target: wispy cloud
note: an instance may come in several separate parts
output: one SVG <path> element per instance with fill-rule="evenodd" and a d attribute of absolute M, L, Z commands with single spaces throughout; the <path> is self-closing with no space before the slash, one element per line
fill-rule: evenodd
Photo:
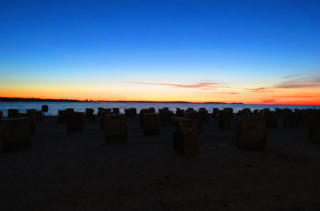
<path fill-rule="evenodd" d="M 246 93 L 251 93 L 263 96 L 270 95 L 272 94 L 273 97 L 265 99 L 261 99 L 262 102 L 267 103 L 274 103 L 278 92 L 282 92 L 287 89 L 312 88 L 320 88 L 320 77 L 310 77 L 295 75 L 285 77 L 288 79 L 281 78 L 283 79 L 279 82 L 269 86 L 264 86 L 249 88 L 240 88 L 229 86 L 223 83 L 212 81 L 201 81 L 197 83 L 166 83 L 150 82 L 146 82 L 132 81 L 127 83 L 144 85 L 157 86 L 163 86 L 175 88 L 180 89 L 189 89 L 197 91 L 200 94 L 206 94 L 211 93 L 214 95 L 218 94 L 229 95 L 239 95 Z M 293 96 L 295 95 L 285 96 L 280 96 L 287 99 L 303 99 L 312 98 L 313 94 L 304 94 L 303 96 L 301 95 Z"/>
<path fill-rule="evenodd" d="M 161 83 L 143 82 L 129 82 L 129 83 L 145 85 L 149 85 L 164 86 L 168 86 L 176 88 L 187 88 L 198 89 L 209 90 L 224 87 L 221 83 L 213 82 L 202 82 L 191 84 L 187 84 L 169 83 Z"/>
<path fill-rule="evenodd" d="M 298 77 L 298 75 L 294 75 L 296 76 L 291 76 L 292 79 L 286 80 L 276 84 L 272 86 L 267 87 L 249 88 L 245 89 L 246 91 L 253 92 L 270 92 L 274 91 L 278 89 L 287 89 L 306 88 L 313 88 L 320 87 L 320 77 Z"/>
<path fill-rule="evenodd" d="M 266 87 L 261 87 L 257 88 L 248 88 L 245 90 L 252 92 L 261 92 L 270 91 L 270 88 Z"/>
<path fill-rule="evenodd" d="M 273 99 L 265 99 L 261 101 L 264 103 L 274 103 L 276 101 Z"/>
<path fill-rule="evenodd" d="M 234 92 L 227 92 L 223 94 L 227 94 L 234 95 L 240 94 L 242 93 Z"/>
<path fill-rule="evenodd" d="M 290 88 L 307 88 L 320 87 L 320 77 L 298 77 L 300 78 L 290 79 L 292 80 L 287 80 L 275 85 L 274 87 L 277 88 L 285 88 L 283 89 Z"/>

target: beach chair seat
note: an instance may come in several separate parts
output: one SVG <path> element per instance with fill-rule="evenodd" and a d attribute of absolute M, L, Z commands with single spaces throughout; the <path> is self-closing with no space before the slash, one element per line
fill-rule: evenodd
<path fill-rule="evenodd" d="M 320 120 L 315 120 L 317 121 L 313 121 L 311 126 L 309 130 L 309 141 L 316 144 L 320 144 Z"/>
<path fill-rule="evenodd" d="M 236 146 L 241 149 L 264 149 L 266 141 L 266 124 L 265 120 L 251 119 L 246 119 L 244 120 L 239 120 L 237 124 L 236 137 Z"/>
<path fill-rule="evenodd" d="M 27 110 L 27 113 L 19 113 L 18 117 L 21 118 L 27 118 L 29 122 L 29 126 L 30 134 L 31 136 L 35 135 L 37 121 L 37 117 L 36 110 Z"/>
<path fill-rule="evenodd" d="M 202 127 L 202 123 L 199 113 L 193 110 L 189 109 L 190 110 L 186 110 L 184 113 L 184 117 L 187 118 L 189 118 L 193 120 L 194 120 L 195 123 L 198 129 L 200 129 Z"/>
<path fill-rule="evenodd" d="M 290 127 L 298 127 L 300 124 L 300 112 L 296 111 L 294 112 L 286 112 L 284 115 L 284 120 L 283 122 L 285 127 L 289 128 Z"/>
<path fill-rule="evenodd" d="M 143 116 L 143 124 L 144 134 L 147 135 L 158 135 L 160 132 L 160 126 L 159 115 L 156 113 L 144 113 Z"/>
<path fill-rule="evenodd" d="M 27 112 L 28 114 L 32 112 L 35 117 L 35 118 L 37 122 L 43 120 L 43 115 L 42 111 L 38 111 L 34 109 L 28 109 Z"/>
<path fill-rule="evenodd" d="M 218 117 L 219 121 L 219 125 L 222 130 L 231 130 L 232 128 L 233 115 L 230 110 L 225 110 L 225 109 L 221 111 L 219 111 Z"/>
<path fill-rule="evenodd" d="M 29 122 L 28 118 L 9 118 L 11 119 L 6 119 L 2 120 L 0 132 L 0 148 L 5 151 L 9 151 L 27 147 L 31 145 L 30 123 Z"/>
<path fill-rule="evenodd" d="M 137 113 L 137 112 L 136 108 L 127 108 L 129 109 L 124 109 L 125 113 L 126 116 L 129 117 L 135 116 Z"/>
<path fill-rule="evenodd" d="M 184 110 L 179 108 L 177 108 L 176 111 L 176 117 L 184 117 Z"/>
<path fill-rule="evenodd" d="M 48 105 L 42 105 L 41 110 L 43 112 L 48 112 L 48 107 L 49 109 Z"/>
<path fill-rule="evenodd" d="M 156 113 L 151 109 L 141 109 L 139 113 L 139 124 L 142 129 L 144 126 L 144 114 L 147 113 Z"/>
<path fill-rule="evenodd" d="M 126 116 L 122 114 L 109 114 L 111 115 L 107 115 L 104 120 L 105 121 L 104 126 L 104 130 L 105 140 L 106 142 L 119 141 L 126 141 L 128 138 L 128 129 L 126 121 Z"/>
<path fill-rule="evenodd" d="M 18 118 L 19 112 L 19 110 L 17 109 L 8 109 L 7 118 Z"/>
<path fill-rule="evenodd" d="M 159 113 L 160 123 L 163 125 L 167 125 L 171 120 L 173 115 L 172 112 L 167 109 L 159 109 Z"/>
<path fill-rule="evenodd" d="M 100 113 L 100 123 L 99 121 L 100 130 L 104 130 L 104 128 L 105 120 L 108 115 L 112 115 L 112 113 L 111 109 L 103 109 Z"/>
<path fill-rule="evenodd" d="M 120 114 L 120 109 L 118 108 L 112 108 L 112 113 L 115 114 Z"/>
<path fill-rule="evenodd" d="M 217 118 L 220 110 L 217 108 L 213 108 L 212 116 L 213 118 Z"/>
<path fill-rule="evenodd" d="M 177 151 L 185 155 L 190 156 L 194 155 L 198 153 L 198 133 L 197 126 L 195 120 L 194 120 L 190 118 L 184 118 L 178 117 L 180 118 L 176 118 L 176 130 L 174 133 L 174 146 Z"/>
<path fill-rule="evenodd" d="M 202 108 L 200 108 L 198 112 L 199 116 L 201 122 L 208 122 L 209 118 L 209 114 L 207 110 L 208 109 Z"/>
<path fill-rule="evenodd" d="M 76 132 L 83 131 L 84 125 L 84 113 L 80 112 L 69 112 L 67 116 L 66 124 L 67 132 Z"/>
<path fill-rule="evenodd" d="M 61 110 L 58 111 L 58 122 L 61 123 L 65 123 L 67 120 L 69 115 L 74 112 L 74 110 L 70 108 L 69 109 Z"/>
<path fill-rule="evenodd" d="M 275 113 L 277 112 L 271 111 L 269 110 L 271 109 L 263 109 L 261 112 L 261 114 L 263 118 L 266 122 L 266 127 L 269 128 L 277 128 L 278 126 L 278 119 L 279 119 L 277 114 Z"/>
<path fill-rule="evenodd" d="M 90 108 L 86 108 L 85 113 L 85 117 L 87 120 L 94 121 L 95 119 L 94 113 L 94 109 Z"/>

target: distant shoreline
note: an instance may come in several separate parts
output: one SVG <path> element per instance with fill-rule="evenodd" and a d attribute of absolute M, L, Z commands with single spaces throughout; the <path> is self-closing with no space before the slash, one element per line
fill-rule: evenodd
<path fill-rule="evenodd" d="M 99 101 L 95 100 L 85 100 L 65 99 L 52 99 L 32 98 L 14 98 L 4 97 L 0 97 L 0 102 L 80 102 L 108 102 L 127 103 L 188 103 L 193 104 L 191 103 L 208 104 L 243 104 L 242 102 L 236 103 L 214 102 L 198 102 L 178 101 L 111 101 L 103 100 Z"/>

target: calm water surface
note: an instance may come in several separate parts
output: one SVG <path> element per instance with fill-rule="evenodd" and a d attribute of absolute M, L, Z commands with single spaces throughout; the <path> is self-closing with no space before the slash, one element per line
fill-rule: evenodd
<path fill-rule="evenodd" d="M 157 109 L 167 107 L 174 112 L 178 107 L 184 109 L 191 107 L 197 110 L 202 107 L 206 108 L 211 113 L 213 108 L 217 108 L 222 109 L 228 107 L 234 108 L 234 113 L 244 108 L 257 109 L 270 108 L 272 111 L 276 108 L 304 109 L 310 108 L 313 109 L 320 109 L 320 106 L 308 105 L 279 105 L 245 104 L 212 104 L 190 103 L 129 103 L 107 102 L 45 102 L 0 102 L 0 109 L 6 117 L 7 113 L 7 109 L 17 109 L 21 112 L 26 112 L 27 109 L 35 109 L 40 110 L 41 106 L 45 104 L 49 106 L 49 110 L 48 115 L 57 115 L 59 110 L 67 108 L 73 108 L 77 111 L 84 112 L 86 108 L 93 108 L 97 113 L 98 107 L 110 108 L 119 107 L 121 112 L 124 112 L 124 109 L 134 107 L 139 111 L 140 109 L 145 108 L 153 107 Z"/>

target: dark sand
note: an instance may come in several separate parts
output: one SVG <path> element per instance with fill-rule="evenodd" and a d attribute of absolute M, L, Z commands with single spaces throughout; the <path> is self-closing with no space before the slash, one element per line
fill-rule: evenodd
<path fill-rule="evenodd" d="M 216 120 L 212 119 L 204 125 L 200 138 L 200 150 L 197 156 L 190 158 L 183 157 L 174 151 L 173 147 L 172 132 L 176 129 L 173 125 L 161 127 L 161 136 L 144 136 L 142 129 L 138 126 L 138 117 L 128 118 L 129 134 L 129 142 L 122 144 L 105 144 L 103 132 L 99 130 L 98 122 L 86 122 L 85 131 L 67 135 L 64 124 L 59 124 L 53 120 L 46 120 L 39 123 L 36 134 L 33 138 L 33 146 L 23 150 L 0 154 L 0 210 L 126 210 L 289 210 L 320 210 L 320 146 L 307 142 L 307 127 L 268 129 L 267 145 L 265 152 L 239 151 L 234 144 L 234 131 L 220 131 Z"/>

